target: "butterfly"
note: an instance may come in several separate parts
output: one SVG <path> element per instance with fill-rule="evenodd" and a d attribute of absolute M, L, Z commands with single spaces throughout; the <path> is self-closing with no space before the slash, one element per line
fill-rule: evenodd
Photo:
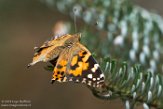
<path fill-rule="evenodd" d="M 29 67 L 39 62 L 50 62 L 53 66 L 52 84 L 55 81 L 61 82 L 65 82 L 72 81 L 74 82 L 86 84 L 87 86 L 94 87 L 102 87 L 104 83 L 104 75 L 100 68 L 99 64 L 96 61 L 91 54 L 91 53 L 85 46 L 80 43 L 81 34 L 79 33 L 80 34 L 69 35 L 71 34 L 66 34 L 59 37 L 55 37 L 48 41 L 47 41 L 40 47 L 34 48 L 36 49 L 36 53 L 34 54 L 33 61 L 27 66 Z"/>

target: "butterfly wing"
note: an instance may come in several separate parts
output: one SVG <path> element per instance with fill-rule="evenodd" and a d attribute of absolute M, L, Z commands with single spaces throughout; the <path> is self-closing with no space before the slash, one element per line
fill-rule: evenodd
<path fill-rule="evenodd" d="M 66 49 L 62 51 L 59 56 L 56 62 L 54 63 L 56 64 L 52 63 L 54 66 L 53 75 L 52 79 L 52 83 L 55 81 L 62 82 L 66 82 L 67 80 L 66 72 L 68 64 L 68 59 L 69 61 L 68 54 L 70 54 L 69 50 L 67 49 Z"/>
<path fill-rule="evenodd" d="M 79 43 L 77 43 L 77 46 L 80 48 L 77 53 L 73 54 L 73 55 L 70 62 L 71 62 L 69 68 L 68 73 L 70 78 L 71 76 L 72 80 L 72 81 L 79 82 L 89 85 L 89 86 L 98 87 L 102 84 L 103 84 L 104 80 L 104 75 L 101 70 L 99 65 L 92 56 L 88 49 L 81 44 Z"/>
<path fill-rule="evenodd" d="M 60 82 L 64 82 L 69 81 L 77 82 L 86 84 L 90 86 L 96 87 L 100 87 L 101 83 L 102 85 L 104 81 L 104 75 L 101 70 L 99 66 L 95 60 L 92 56 L 88 49 L 81 44 L 79 43 L 75 43 L 71 48 L 64 50 L 62 54 L 60 56 L 58 60 L 55 69 L 54 67 L 53 77 L 52 81 L 56 80 Z"/>

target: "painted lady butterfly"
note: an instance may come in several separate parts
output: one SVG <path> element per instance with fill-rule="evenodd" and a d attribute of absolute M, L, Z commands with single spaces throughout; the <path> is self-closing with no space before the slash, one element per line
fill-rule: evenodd
<path fill-rule="evenodd" d="M 81 34 L 77 34 L 71 35 L 67 34 L 56 38 L 51 39 L 51 40 L 46 42 L 40 47 L 39 47 L 34 55 L 32 63 L 29 64 L 28 67 L 33 65 L 41 61 L 46 62 L 50 62 L 54 67 L 52 80 L 52 84 L 55 81 L 62 82 L 66 82 L 70 81 L 87 84 L 88 86 L 98 88 L 98 87 L 102 87 L 104 83 L 104 75 L 101 70 L 99 65 L 92 56 L 89 50 L 84 46 L 80 43 L 80 40 Z"/>

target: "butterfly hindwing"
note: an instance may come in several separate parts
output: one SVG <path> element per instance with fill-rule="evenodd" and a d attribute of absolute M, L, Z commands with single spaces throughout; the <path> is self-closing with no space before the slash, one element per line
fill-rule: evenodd
<path fill-rule="evenodd" d="M 82 45 L 79 42 L 78 44 L 76 44 L 80 47 L 78 48 L 82 48 L 77 52 L 79 53 L 74 54 L 71 60 L 71 62 L 70 67 L 68 73 L 70 74 L 68 75 L 74 78 L 72 80 L 75 82 L 79 82 L 84 83 L 90 86 L 96 87 L 103 83 L 104 81 L 104 76 L 99 66 L 95 60 L 92 56 L 90 52 Z"/>
<path fill-rule="evenodd" d="M 95 60 L 92 56 L 90 52 L 82 45 L 79 43 L 77 43 L 70 48 L 66 48 L 66 50 L 61 53 L 60 57 L 59 57 L 56 65 L 54 69 L 53 75 L 53 79 L 51 80 L 56 80 L 60 82 L 72 81 L 77 82 L 83 83 L 88 85 L 90 86 L 97 87 L 104 82 L 104 76 L 99 66 Z"/>
<path fill-rule="evenodd" d="M 62 82 L 66 82 L 67 80 L 66 73 L 68 62 L 68 55 L 64 55 L 67 53 L 70 53 L 66 50 L 62 52 L 61 52 L 60 56 L 58 58 L 56 63 L 54 67 L 52 80 L 52 84 L 54 81 Z"/>

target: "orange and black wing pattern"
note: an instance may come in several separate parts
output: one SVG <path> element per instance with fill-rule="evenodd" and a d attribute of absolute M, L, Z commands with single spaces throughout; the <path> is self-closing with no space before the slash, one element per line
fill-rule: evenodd
<path fill-rule="evenodd" d="M 28 67 L 32 66 L 39 62 L 48 62 L 52 63 L 54 68 L 53 72 L 52 83 L 55 81 L 62 82 L 66 82 L 71 81 L 79 83 L 87 84 L 88 86 L 95 87 L 101 87 L 104 83 L 104 75 L 101 70 L 99 65 L 92 56 L 89 50 L 84 46 L 80 43 L 80 40 L 81 34 L 77 34 L 71 35 L 68 34 L 61 36 L 53 39 L 44 43 L 41 47 L 37 48 L 37 50 L 33 58 L 33 60 L 29 65 L 28 63 Z"/>
<path fill-rule="evenodd" d="M 58 59 L 58 60 L 53 72 L 53 77 L 52 82 L 56 81 L 63 82 L 71 81 L 81 83 L 83 83 L 93 87 L 100 87 L 101 83 L 102 85 L 104 81 L 104 75 L 101 70 L 99 65 L 92 56 L 91 54 L 82 44 L 78 43 L 74 45 L 68 50 L 63 51 L 63 52 Z M 67 55 L 64 54 L 66 53 Z"/>

